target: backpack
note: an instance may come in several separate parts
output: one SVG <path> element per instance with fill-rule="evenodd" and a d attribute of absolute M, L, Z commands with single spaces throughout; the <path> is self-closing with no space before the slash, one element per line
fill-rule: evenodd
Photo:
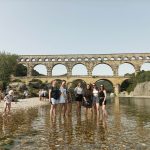
<path fill-rule="evenodd" d="M 51 92 L 51 97 L 57 100 L 59 100 L 61 93 L 62 92 L 58 89 L 54 90 L 53 86 Z"/>

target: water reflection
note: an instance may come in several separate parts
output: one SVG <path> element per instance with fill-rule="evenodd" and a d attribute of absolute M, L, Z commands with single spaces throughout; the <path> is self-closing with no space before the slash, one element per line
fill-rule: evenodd
<path fill-rule="evenodd" d="M 67 117 L 61 117 L 57 116 L 51 120 L 49 113 L 49 106 L 44 106 L 26 111 L 19 111 L 11 115 L 12 116 L 3 117 L 0 114 L 0 148 L 3 149 L 42 149 L 76 149 L 113 149 L 134 149 L 140 145 L 140 148 L 144 143 L 147 148 L 149 146 L 150 134 L 150 118 L 149 99 L 140 99 L 116 98 L 108 102 L 110 103 L 106 107 L 108 114 L 108 120 L 104 119 L 101 113 L 99 117 L 89 112 L 86 116 L 83 109 L 80 115 L 76 115 L 76 108 L 73 103 L 73 108 L 72 115 Z"/>

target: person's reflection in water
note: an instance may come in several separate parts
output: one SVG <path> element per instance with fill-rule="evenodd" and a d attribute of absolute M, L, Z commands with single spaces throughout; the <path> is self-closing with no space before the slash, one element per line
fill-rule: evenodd
<path fill-rule="evenodd" d="M 73 130 L 72 117 L 70 116 L 68 116 L 65 121 L 64 124 L 64 128 L 65 132 L 66 142 L 67 144 L 71 144 L 73 139 Z"/>
<path fill-rule="evenodd" d="M 95 133 L 96 135 L 100 142 L 101 141 L 106 141 L 107 137 L 107 121 L 103 120 L 104 119 L 100 120 L 98 119 L 94 121 L 96 121 L 95 125 L 96 124 L 95 130 L 96 128 Z"/>
<path fill-rule="evenodd" d="M 9 134 L 10 130 L 9 132 L 9 124 L 11 120 L 11 118 L 10 117 L 6 115 L 7 116 L 3 117 L 3 121 L 2 128 L 3 134 L 5 135 Z"/>

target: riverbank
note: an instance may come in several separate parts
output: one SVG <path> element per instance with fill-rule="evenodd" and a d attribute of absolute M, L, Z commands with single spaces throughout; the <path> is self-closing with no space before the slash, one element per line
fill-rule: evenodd
<path fill-rule="evenodd" d="M 130 98 L 149 98 L 150 100 L 150 96 L 133 96 L 127 95 L 129 96 L 120 96 L 118 97 Z"/>
<path fill-rule="evenodd" d="M 49 104 L 48 100 L 44 101 L 40 101 L 38 97 L 34 97 L 34 98 L 23 99 L 19 99 L 18 102 L 12 102 L 11 111 L 15 111 L 21 109 L 26 109 L 39 106 L 44 105 L 45 105 Z M 4 103 L 2 100 L 0 103 L 0 113 L 2 113 L 4 109 Z"/>

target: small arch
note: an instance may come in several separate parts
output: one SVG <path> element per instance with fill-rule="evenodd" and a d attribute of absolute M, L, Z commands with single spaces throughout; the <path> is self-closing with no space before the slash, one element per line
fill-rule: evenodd
<path fill-rule="evenodd" d="M 143 57 L 141 56 L 138 57 L 139 60 L 143 60 Z"/>
<path fill-rule="evenodd" d="M 47 75 L 47 67 L 45 65 L 41 64 L 36 64 L 33 69 L 32 71 L 32 75 L 35 76 L 43 76 Z"/>
<path fill-rule="evenodd" d="M 67 69 L 65 65 L 61 64 L 57 64 L 53 66 L 52 71 L 52 76 L 61 76 L 64 75 L 62 76 L 67 75 Z"/>
<path fill-rule="evenodd" d="M 119 60 L 119 61 L 123 59 L 120 57 L 118 57 L 117 60 Z"/>
<path fill-rule="evenodd" d="M 103 59 L 100 57 L 96 60 L 101 61 Z"/>
<path fill-rule="evenodd" d="M 109 59 L 106 57 L 105 56 L 103 60 L 106 61 Z"/>
<path fill-rule="evenodd" d="M 65 61 L 69 61 L 69 59 L 67 58 L 65 58 Z"/>
<path fill-rule="evenodd" d="M 82 64 L 77 64 L 73 66 L 72 71 L 72 75 L 88 75 L 88 72 L 86 66 Z"/>
<path fill-rule="evenodd" d="M 59 62 L 63 60 L 60 58 L 57 59 L 58 63 Z"/>
<path fill-rule="evenodd" d="M 122 58 L 125 60 L 129 60 L 129 58 L 127 57 Z"/>
<path fill-rule="evenodd" d="M 22 58 L 19 60 L 22 62 L 25 60 Z"/>
<path fill-rule="evenodd" d="M 25 61 L 28 62 L 30 61 L 29 58 L 26 58 Z"/>
<path fill-rule="evenodd" d="M 110 65 L 106 64 L 100 64 L 96 65 L 93 69 L 92 74 L 94 76 L 106 75 L 108 75 L 112 76 L 113 75 L 113 71 Z"/>
<path fill-rule="evenodd" d="M 83 59 L 86 61 L 89 61 L 89 59 L 87 58 Z"/>
<path fill-rule="evenodd" d="M 53 63 L 55 60 L 55 58 L 52 58 Z"/>
<path fill-rule="evenodd" d="M 42 60 L 42 58 L 39 58 L 38 61 L 41 62 Z"/>
<path fill-rule="evenodd" d="M 95 58 L 91 58 L 91 61 L 95 61 Z"/>
<path fill-rule="evenodd" d="M 45 58 L 44 61 L 47 62 L 50 60 L 47 58 Z"/>
<path fill-rule="evenodd" d="M 31 61 L 34 62 L 35 62 L 35 58 L 32 58 Z"/>
<path fill-rule="evenodd" d="M 142 71 L 142 70 L 146 71 L 150 71 L 150 62 L 145 62 L 147 63 L 143 63 L 141 66 L 140 70 Z"/>
<path fill-rule="evenodd" d="M 133 64 L 127 62 L 125 63 L 124 63 L 120 65 L 119 64 L 118 72 L 119 76 L 124 76 L 126 74 L 131 74 L 135 72 L 135 68 Z"/>
<path fill-rule="evenodd" d="M 113 57 L 111 57 L 110 60 L 115 60 L 115 58 Z"/>
<path fill-rule="evenodd" d="M 130 60 L 136 60 L 136 57 L 134 56 L 130 58 L 132 59 Z"/>
<path fill-rule="evenodd" d="M 149 60 L 150 58 L 150 56 L 147 56 L 146 59 Z"/>
<path fill-rule="evenodd" d="M 75 61 L 75 59 L 73 58 L 71 58 L 71 61 Z"/>
<path fill-rule="evenodd" d="M 78 58 L 78 61 L 82 61 L 82 59 L 80 58 Z"/>

